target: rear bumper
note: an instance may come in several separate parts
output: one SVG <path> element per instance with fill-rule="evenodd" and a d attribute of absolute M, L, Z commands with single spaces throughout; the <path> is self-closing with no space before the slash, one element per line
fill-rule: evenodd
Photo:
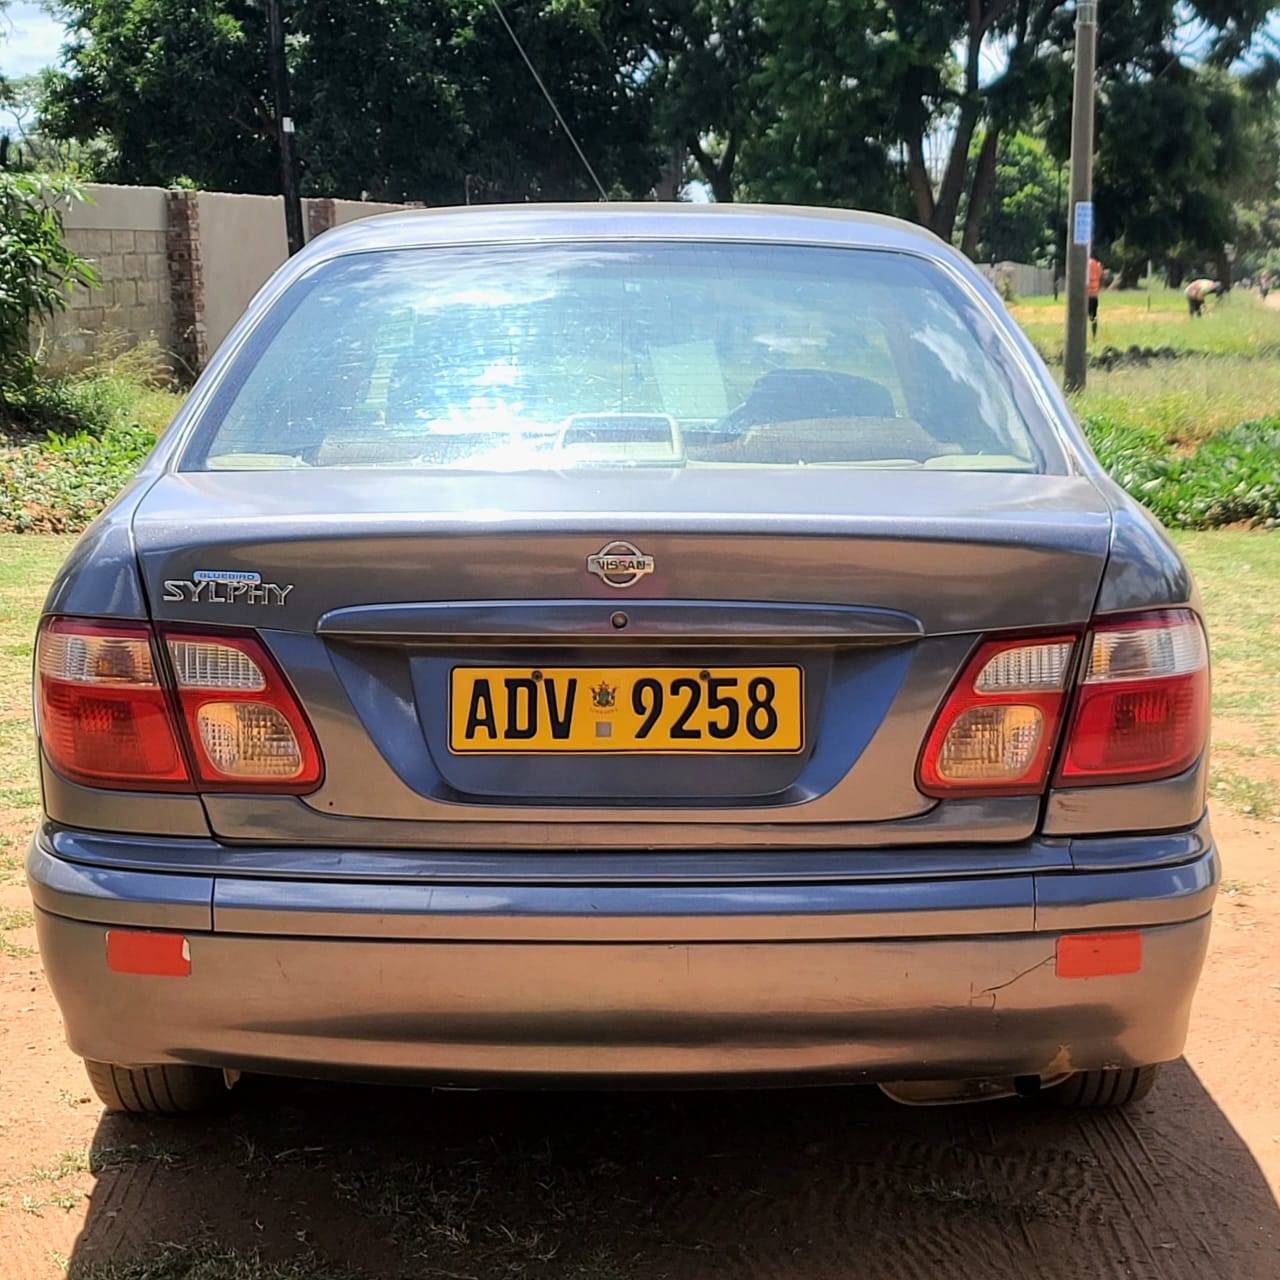
<path fill-rule="evenodd" d="M 1179 1055 L 1208 937 L 1218 861 L 1205 829 L 1189 839 L 1178 862 L 1165 850 L 1145 865 L 1115 870 L 893 879 L 655 885 L 371 883 L 317 879 L 224 877 L 94 866 L 63 856 L 84 846 L 38 834 L 28 862 L 44 964 L 77 1054 L 130 1065 L 173 1061 L 297 1075 L 414 1078 L 456 1083 L 804 1079 L 893 1080 L 1032 1075 L 1164 1061 Z M 108 928 L 181 930 L 191 949 L 189 977 L 155 977 L 109 971 L 104 957 Z M 1059 977 L 1055 958 L 1060 934 L 1116 929 L 1141 933 L 1141 966 L 1134 972 L 1089 978 Z"/>

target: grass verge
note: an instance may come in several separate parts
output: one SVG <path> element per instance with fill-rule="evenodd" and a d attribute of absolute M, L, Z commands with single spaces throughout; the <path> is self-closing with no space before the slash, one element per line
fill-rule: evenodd
<path fill-rule="evenodd" d="M 0 534 L 0 885 L 21 880 L 21 860 L 39 812 L 39 793 L 31 728 L 30 678 L 35 624 L 50 581 L 71 545 L 70 537 L 28 537 Z"/>
<path fill-rule="evenodd" d="M 1176 449 L 1192 446 L 1239 423 L 1270 418 L 1280 409 L 1280 360 L 1253 360 L 1237 357 L 1222 358 L 1192 357 L 1089 372 L 1086 391 L 1073 398 L 1073 406 L 1080 419 L 1104 418 L 1155 433 L 1162 441 Z"/>
<path fill-rule="evenodd" d="M 1104 291 L 1100 298 L 1098 335 L 1093 345 L 1096 352 L 1108 348 L 1170 349 L 1176 353 L 1220 357 L 1256 358 L 1280 355 L 1280 309 L 1267 308 L 1256 295 L 1238 289 L 1208 305 L 1203 318 L 1192 320 L 1181 289 L 1168 289 L 1158 284 L 1150 290 Z M 1047 361 L 1061 362 L 1066 299 L 1046 297 L 1019 300 L 1009 306 L 1011 313 Z"/>

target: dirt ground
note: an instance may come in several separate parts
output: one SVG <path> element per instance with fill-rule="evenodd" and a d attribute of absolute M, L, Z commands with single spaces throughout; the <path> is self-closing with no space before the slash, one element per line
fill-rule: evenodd
<path fill-rule="evenodd" d="M 926 1110 L 896 1107 L 874 1091 L 829 1089 L 749 1094 L 441 1094 L 418 1090 L 246 1081 L 220 1118 L 209 1120 L 139 1120 L 103 1116 L 65 1045 L 28 928 L 11 929 L 0 962 L 0 1277 L 7 1280 L 74 1275 L 252 1280 L 363 1276 L 647 1278 L 760 1277 L 1201 1277 L 1277 1280 L 1280 1262 L 1280 824 L 1221 815 L 1216 822 L 1227 874 L 1185 1059 L 1169 1067 L 1151 1098 L 1126 1113 L 1070 1116 L 1011 1102 Z M 0 887 L 0 908 L 28 909 L 25 887 Z"/>

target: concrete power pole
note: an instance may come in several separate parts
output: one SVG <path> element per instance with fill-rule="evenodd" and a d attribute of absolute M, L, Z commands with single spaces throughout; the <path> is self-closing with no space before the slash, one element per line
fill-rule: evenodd
<path fill-rule="evenodd" d="M 291 114 L 283 22 L 279 0 L 266 0 L 269 59 L 277 127 L 281 180 L 289 255 L 293 255 L 304 247 L 304 237 L 302 211 L 298 188 L 294 123 Z"/>
<path fill-rule="evenodd" d="M 1092 184 L 1097 21 L 1097 0 L 1076 0 L 1076 15 L 1070 189 L 1066 271 L 1067 311 L 1064 351 L 1064 384 L 1068 391 L 1083 390 L 1087 375 L 1087 300 L 1088 268 L 1093 232 Z"/>

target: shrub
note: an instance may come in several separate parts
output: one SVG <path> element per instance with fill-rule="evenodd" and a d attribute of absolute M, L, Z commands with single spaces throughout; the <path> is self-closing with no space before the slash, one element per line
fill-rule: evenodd
<path fill-rule="evenodd" d="M 21 532 L 75 532 L 85 527 L 131 479 L 156 441 L 155 432 L 139 424 L 127 421 L 110 425 L 100 433 L 83 430 L 71 435 L 52 433 L 37 445 L 13 450 L 0 458 L 0 528 Z"/>
<path fill-rule="evenodd" d="M 1157 432 L 1106 416 L 1085 419 L 1085 430 L 1101 463 L 1118 483 L 1171 527 L 1199 529 L 1240 522 L 1280 526 L 1280 416 L 1243 424 L 1212 434 L 1190 454 L 1177 456 Z"/>
<path fill-rule="evenodd" d="M 1275 526 L 1280 524 L 1280 417 L 1235 426 L 1210 437 L 1189 457 L 1174 459 L 1161 469 L 1156 483 L 1140 495 L 1164 522 L 1177 527 L 1204 528 L 1242 522 Z"/>
<path fill-rule="evenodd" d="M 82 197 L 74 182 L 64 177 L 0 170 L 0 321 L 0 367 L 25 357 L 29 322 L 34 318 L 46 318 L 66 305 L 68 294 L 77 286 L 96 287 L 98 280 L 92 266 L 65 246 L 60 205 Z"/>
<path fill-rule="evenodd" d="M 5 394 L 11 398 L 10 417 L 27 429 L 7 442 L 0 433 L 0 529 L 39 532 L 74 532 L 82 528 L 100 512 L 133 475 L 180 404 L 181 397 L 167 388 L 168 372 L 154 343 L 127 349 L 109 340 L 91 367 L 78 377 L 48 377 L 31 365 L 21 379 L 11 379 Z"/>

